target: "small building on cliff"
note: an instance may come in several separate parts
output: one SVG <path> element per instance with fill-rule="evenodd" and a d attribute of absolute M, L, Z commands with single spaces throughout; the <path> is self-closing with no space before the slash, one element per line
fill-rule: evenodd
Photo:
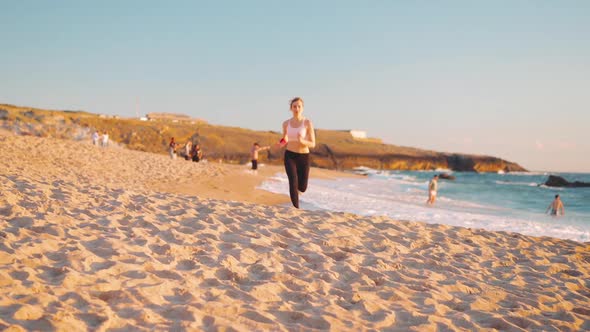
<path fill-rule="evenodd" d="M 348 129 L 350 130 L 342 130 L 345 132 L 349 133 L 352 138 L 352 139 L 360 141 L 378 143 L 382 143 L 382 140 L 378 138 L 370 138 L 367 136 L 367 132 L 362 130 Z"/>
<path fill-rule="evenodd" d="M 356 139 L 366 139 L 367 137 L 367 133 L 366 131 L 358 130 L 348 130 L 348 131 L 353 138 Z"/>

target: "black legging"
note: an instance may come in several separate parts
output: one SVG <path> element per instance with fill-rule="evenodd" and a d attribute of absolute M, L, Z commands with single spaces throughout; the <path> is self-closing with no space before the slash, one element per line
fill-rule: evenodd
<path fill-rule="evenodd" d="M 307 188 L 310 164 L 309 153 L 298 153 L 287 150 L 285 151 L 284 160 L 285 168 L 289 181 L 290 198 L 294 207 L 299 208 L 299 199 L 298 191 L 305 192 Z"/>

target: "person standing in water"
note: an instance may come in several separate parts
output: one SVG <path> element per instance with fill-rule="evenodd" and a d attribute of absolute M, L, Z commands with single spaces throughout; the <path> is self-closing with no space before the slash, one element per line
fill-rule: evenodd
<path fill-rule="evenodd" d="M 295 208 L 299 208 L 299 192 L 305 192 L 307 188 L 310 165 L 310 148 L 314 148 L 316 144 L 314 128 L 311 120 L 307 119 L 303 116 L 304 104 L 303 98 L 297 97 L 290 101 L 290 110 L 293 116 L 289 119 L 283 122 L 283 136 L 279 144 L 286 147 L 284 158 L 284 163 L 289 182 L 289 189 L 291 202 Z"/>
<path fill-rule="evenodd" d="M 547 214 L 548 212 L 553 216 L 564 215 L 565 211 L 563 203 L 560 198 L 559 194 L 557 194 L 552 202 L 547 209 L 546 212 Z"/>
<path fill-rule="evenodd" d="M 432 205 L 435 202 L 437 194 L 438 182 L 439 175 L 434 175 L 432 179 L 430 181 L 428 186 L 429 196 L 427 201 L 427 205 L 428 204 Z"/>
<path fill-rule="evenodd" d="M 251 161 L 252 165 L 251 167 L 252 171 L 256 172 L 258 165 L 258 160 L 259 152 L 262 151 L 267 150 L 271 147 L 267 146 L 261 148 L 257 142 L 255 142 L 252 147 L 250 153 L 251 151 Z"/>

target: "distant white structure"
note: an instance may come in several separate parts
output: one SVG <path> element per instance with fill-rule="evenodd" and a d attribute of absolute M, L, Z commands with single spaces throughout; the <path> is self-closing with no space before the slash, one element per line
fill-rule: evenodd
<path fill-rule="evenodd" d="M 367 137 L 367 133 L 366 131 L 358 130 L 349 130 L 349 132 L 352 137 L 356 139 L 366 139 Z"/>
<path fill-rule="evenodd" d="M 146 121 L 150 120 L 146 117 L 140 117 L 140 119 L 139 117 L 140 121 Z"/>
<path fill-rule="evenodd" d="M 377 143 L 382 144 L 382 140 L 379 138 L 368 138 L 367 133 L 366 131 L 360 130 L 354 130 L 350 129 L 348 130 L 339 130 L 342 132 L 348 133 L 351 137 L 354 140 L 363 141 L 361 142 Z"/>

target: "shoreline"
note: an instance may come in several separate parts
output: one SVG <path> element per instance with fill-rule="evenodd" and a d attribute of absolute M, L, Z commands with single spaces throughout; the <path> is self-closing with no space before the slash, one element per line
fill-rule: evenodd
<path fill-rule="evenodd" d="M 259 168 L 256 174 L 252 173 L 248 165 L 243 165 L 227 164 L 221 163 L 227 172 L 221 177 L 212 177 L 203 179 L 192 177 L 187 179 L 186 183 L 164 183 L 153 187 L 158 191 L 199 196 L 206 198 L 236 201 L 267 205 L 278 205 L 291 204 L 289 196 L 281 194 L 274 193 L 258 188 L 264 181 L 269 181 L 274 175 L 285 172 L 283 166 L 259 164 Z M 362 178 L 362 176 L 339 171 L 323 169 L 312 167 L 310 170 L 310 179 Z"/>
<path fill-rule="evenodd" d="M 275 198 L 252 195 L 255 204 L 230 199 L 248 196 L 249 187 L 283 170 L 278 166 L 261 168 L 258 175 L 247 176 L 247 167 L 208 163 L 194 163 L 165 156 L 116 148 L 104 150 L 85 143 L 34 137 L 0 135 L 0 268 L 0 328 L 11 330 L 103 330 L 112 329 L 145 331 L 192 330 L 333 330 L 337 331 L 394 330 L 590 330 L 590 245 L 568 240 L 432 224 L 325 211 L 307 211 L 259 202 Z M 312 177 L 339 177 L 338 172 L 313 169 Z M 205 195 L 225 197 L 222 201 Z M 172 184 L 190 185 L 183 189 Z"/>

